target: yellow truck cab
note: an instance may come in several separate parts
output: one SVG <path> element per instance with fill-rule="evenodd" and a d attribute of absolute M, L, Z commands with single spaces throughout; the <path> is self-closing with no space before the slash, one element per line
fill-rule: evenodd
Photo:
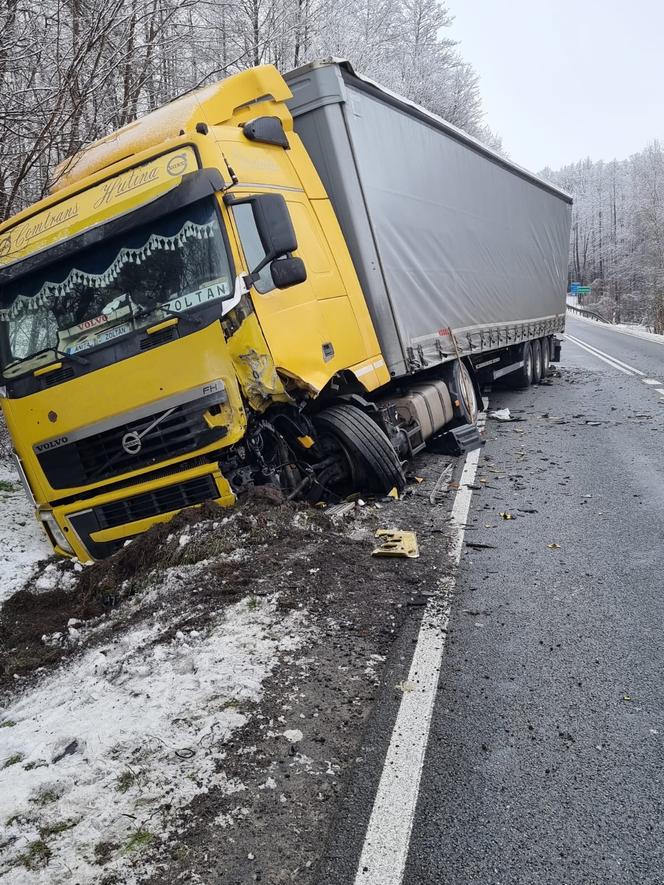
<path fill-rule="evenodd" d="M 5 395 L 2 404 L 20 475 L 57 553 L 87 561 L 109 555 L 124 542 L 185 507 L 211 501 L 230 506 L 242 491 L 258 483 L 276 483 L 289 495 L 329 496 L 362 484 L 383 492 L 403 484 L 402 461 L 450 423 L 475 420 L 478 386 L 471 356 L 448 345 L 454 330 L 445 328 L 437 374 L 434 363 L 410 364 L 399 374 L 387 365 L 372 314 L 338 218 L 310 154 L 295 131 L 287 103 L 293 93 L 275 67 L 264 65 L 188 94 L 98 142 L 61 166 L 51 195 L 0 225 L 0 348 Z M 553 325 L 533 330 L 524 338 L 550 341 Z M 395 376 L 404 373 L 418 382 L 395 387 Z"/>

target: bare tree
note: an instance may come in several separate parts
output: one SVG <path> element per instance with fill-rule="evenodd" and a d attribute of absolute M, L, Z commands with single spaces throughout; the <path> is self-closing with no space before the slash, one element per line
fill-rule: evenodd
<path fill-rule="evenodd" d="M 554 172 L 548 168 L 543 174 L 573 194 L 575 199 L 570 250 L 570 277 L 593 288 L 588 304 L 614 320 L 644 323 L 664 334 L 664 151 L 660 143 L 656 141 L 626 161 L 594 162 L 588 159 Z"/>
<path fill-rule="evenodd" d="M 356 68 L 429 108 L 482 139 L 500 145 L 483 124 L 478 82 L 473 69 L 463 61 L 453 40 L 446 36 L 452 20 L 446 6 L 438 0 L 20 0 L 0 0 L 0 219 L 8 217 L 45 194 L 53 184 L 56 167 L 96 138 L 105 135 L 184 91 L 249 66 L 271 62 L 285 70 L 318 57 L 341 56 L 349 58 Z"/>

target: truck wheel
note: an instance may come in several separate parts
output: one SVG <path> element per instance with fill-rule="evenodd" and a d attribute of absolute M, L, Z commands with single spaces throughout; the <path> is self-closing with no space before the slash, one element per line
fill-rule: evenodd
<path fill-rule="evenodd" d="M 340 404 L 326 409 L 313 418 L 314 424 L 319 433 L 333 437 L 348 462 L 351 482 L 357 487 L 364 487 L 372 491 L 386 493 L 395 487 L 400 491 L 405 487 L 405 478 L 398 455 L 386 435 L 374 421 L 356 406 L 345 404 Z"/>
<path fill-rule="evenodd" d="M 550 370 L 550 365 L 551 349 L 550 340 L 547 336 L 541 339 L 542 363 L 542 377 L 548 377 Z"/>
<path fill-rule="evenodd" d="M 520 357 L 523 361 L 523 365 L 519 369 L 508 376 L 509 382 L 513 387 L 521 389 L 526 388 L 533 382 L 533 354 L 530 342 L 528 341 L 522 345 Z"/>
<path fill-rule="evenodd" d="M 453 365 L 452 376 L 453 380 L 452 385 L 454 397 L 460 404 L 454 407 L 460 417 L 469 424 L 475 424 L 477 420 L 479 409 L 478 400 L 475 385 L 467 366 L 459 360 L 456 360 Z"/>
<path fill-rule="evenodd" d="M 542 348 L 539 340 L 535 340 L 531 342 L 533 367 L 533 378 L 532 380 L 534 384 L 539 384 L 542 379 Z"/>

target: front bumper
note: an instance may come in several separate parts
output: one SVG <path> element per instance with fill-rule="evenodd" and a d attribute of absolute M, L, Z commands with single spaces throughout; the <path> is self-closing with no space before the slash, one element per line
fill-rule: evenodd
<path fill-rule="evenodd" d="M 52 514 L 72 550 L 64 549 L 45 522 L 45 527 L 56 553 L 65 556 L 75 555 L 82 563 L 104 558 L 123 546 L 124 542 L 145 531 L 154 524 L 167 521 L 184 508 L 212 501 L 222 506 L 232 506 L 236 499 L 230 485 L 215 462 L 201 465 L 137 484 L 80 501 L 75 501 L 50 510 L 42 509 L 37 515 Z"/>

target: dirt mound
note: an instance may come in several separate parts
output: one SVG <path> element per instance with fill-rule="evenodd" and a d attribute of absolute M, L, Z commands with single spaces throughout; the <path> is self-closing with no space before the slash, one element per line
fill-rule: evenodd
<path fill-rule="evenodd" d="M 107 629 L 122 629 L 164 604 L 164 594 L 157 589 L 167 573 L 186 574 L 193 587 L 192 594 L 169 599 L 170 625 L 162 639 L 166 639 L 184 625 L 191 629 L 204 624 L 218 608 L 250 592 L 260 596 L 277 589 L 273 580 L 291 558 L 299 558 L 308 541 L 338 534 L 330 522 L 319 510 L 286 502 L 279 494 L 270 490 L 253 495 L 235 510 L 223 510 L 212 504 L 182 512 L 169 522 L 156 525 L 108 559 L 83 568 L 68 562 L 48 562 L 36 573 L 27 585 L 7 599 L 0 613 L 0 685 L 13 686 L 16 674 L 22 678 L 39 667 L 51 666 L 76 649 L 78 643 L 68 640 L 79 631 L 69 622 L 92 622 L 103 628 L 107 615 L 116 618 Z"/>

